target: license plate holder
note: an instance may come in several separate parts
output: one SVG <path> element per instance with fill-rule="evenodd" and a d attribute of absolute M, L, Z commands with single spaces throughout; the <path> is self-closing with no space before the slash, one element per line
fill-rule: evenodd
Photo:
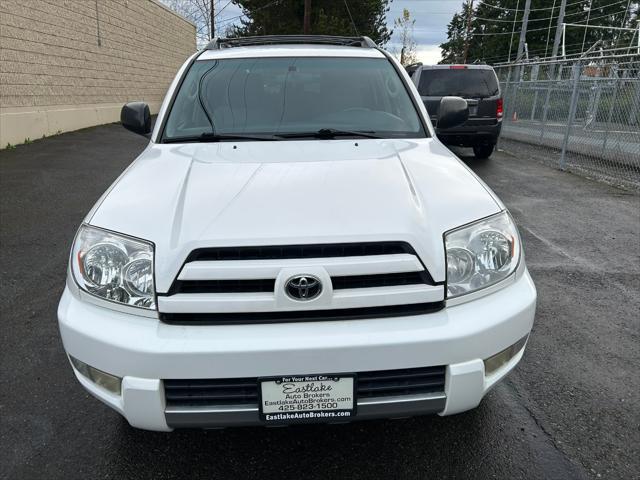
<path fill-rule="evenodd" d="M 355 374 L 315 374 L 311 375 L 294 375 L 275 377 L 263 377 L 258 379 L 259 407 L 259 413 L 262 421 L 269 424 L 282 423 L 305 423 L 343 421 L 350 420 L 356 413 L 356 397 L 355 393 L 356 379 Z"/>

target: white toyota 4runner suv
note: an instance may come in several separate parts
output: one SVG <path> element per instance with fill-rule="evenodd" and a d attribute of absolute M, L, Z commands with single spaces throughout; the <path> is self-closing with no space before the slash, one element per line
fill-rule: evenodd
<path fill-rule="evenodd" d="M 513 219 L 495 194 L 437 139 L 419 94 L 400 64 L 366 37 L 289 36 L 217 39 L 185 62 L 171 85 L 152 132 L 148 106 L 139 102 L 123 106 L 123 126 L 150 137 L 150 144 L 90 210 L 74 239 L 65 289 L 58 310 L 60 333 L 76 377 L 90 393 L 126 417 L 133 427 L 166 432 L 175 428 L 318 422 L 336 423 L 367 418 L 394 418 L 425 414 L 450 415 L 476 407 L 486 393 L 520 361 L 534 320 L 536 291 L 525 265 L 521 241 Z M 463 123 L 468 114 L 465 100 L 445 96 L 439 107 L 438 129 Z"/>

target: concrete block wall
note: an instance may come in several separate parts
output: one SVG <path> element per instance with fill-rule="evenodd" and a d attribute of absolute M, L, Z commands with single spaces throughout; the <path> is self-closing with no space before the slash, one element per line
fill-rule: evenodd
<path fill-rule="evenodd" d="M 140 100 L 149 103 L 152 113 L 157 113 L 165 92 L 179 67 L 196 49 L 195 26 L 155 0 L 0 0 L 0 148 L 49 135 L 119 120 L 120 106 L 129 101 Z"/>

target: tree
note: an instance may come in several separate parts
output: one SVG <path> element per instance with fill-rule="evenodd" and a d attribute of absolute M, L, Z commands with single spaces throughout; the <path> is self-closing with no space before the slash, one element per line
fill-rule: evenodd
<path fill-rule="evenodd" d="M 462 59 L 464 54 L 465 42 L 467 38 L 467 30 L 469 7 L 470 3 L 463 4 L 462 13 L 455 13 L 452 19 L 447 26 L 447 41 L 440 45 L 442 52 L 442 58 L 441 63 L 462 63 Z"/>
<path fill-rule="evenodd" d="M 199 46 L 206 44 L 212 38 L 211 21 L 211 8 L 213 3 L 214 11 L 218 9 L 219 0 L 211 1 L 213 0 L 162 0 L 165 5 L 196 25 L 196 39 Z"/>
<path fill-rule="evenodd" d="M 469 42 L 468 63 L 479 61 L 490 63 L 515 61 L 523 14 L 524 0 L 489 0 L 478 3 L 477 7 L 473 8 Z M 565 16 L 565 23 L 584 24 L 615 27 L 634 28 L 638 21 L 638 3 L 609 0 L 568 0 Z M 530 14 L 526 39 L 530 58 L 550 56 L 556 29 L 561 0 L 536 0 Z M 598 40 L 602 49 L 629 46 L 634 32 L 568 26 L 566 30 L 566 51 L 567 55 L 584 52 Z M 462 5 L 461 13 L 455 13 L 447 28 L 447 41 L 440 45 L 444 63 L 462 62 L 467 21 L 470 9 L 469 2 L 465 0 Z"/>
<path fill-rule="evenodd" d="M 399 30 L 401 44 L 400 55 L 400 63 L 405 66 L 416 63 L 417 59 L 416 50 L 416 44 L 413 37 L 413 33 L 415 21 L 416 20 L 411 18 L 410 10 L 403 8 L 402 16 L 394 20 L 394 27 Z"/>
<path fill-rule="evenodd" d="M 311 34 L 344 35 L 365 35 L 370 37 L 377 43 L 383 45 L 388 42 L 392 33 L 386 26 L 386 17 L 390 0 L 313 0 L 311 4 L 310 29 Z M 232 0 L 241 7 L 244 15 L 240 21 L 240 25 L 233 28 L 231 33 L 235 36 L 290 34 L 303 34 L 304 10 L 304 0 Z"/>

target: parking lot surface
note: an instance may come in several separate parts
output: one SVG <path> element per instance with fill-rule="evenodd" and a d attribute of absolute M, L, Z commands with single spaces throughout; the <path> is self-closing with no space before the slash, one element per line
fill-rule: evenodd
<path fill-rule="evenodd" d="M 502 198 L 519 225 L 530 270 L 538 288 L 538 313 L 526 353 L 518 368 L 489 394 L 476 410 L 455 416 L 277 428 L 242 428 L 202 431 L 180 431 L 169 434 L 134 430 L 117 414 L 88 395 L 75 380 L 62 349 L 55 312 L 64 283 L 68 252 L 75 230 L 92 204 L 144 147 L 146 140 L 112 124 L 54 137 L 0 152 L 1 339 L 0 410 L 0 477 L 13 479 L 140 478 L 319 478 L 638 478 L 640 467 L 640 374 L 640 196 L 519 158 L 517 148 L 508 153 L 498 152 L 488 162 L 460 156 Z M 144 207 L 132 206 L 132 215 L 144 215 Z"/>

